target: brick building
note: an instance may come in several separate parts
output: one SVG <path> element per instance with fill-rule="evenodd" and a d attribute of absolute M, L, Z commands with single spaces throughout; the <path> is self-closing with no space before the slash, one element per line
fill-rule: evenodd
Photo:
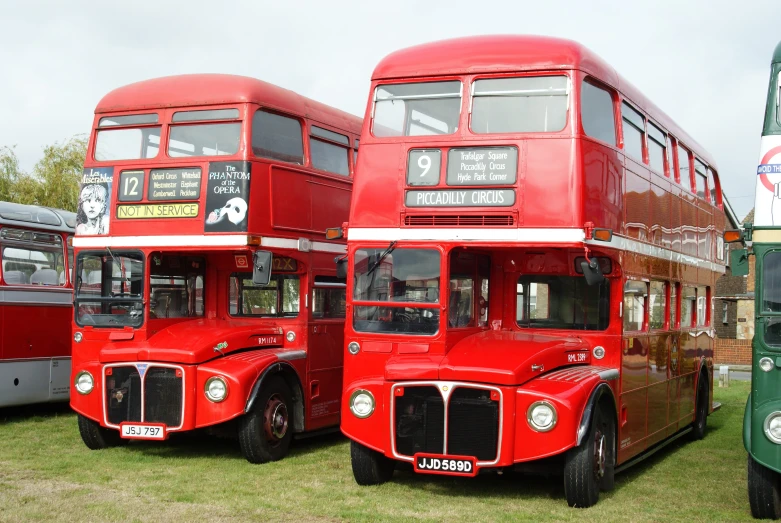
<path fill-rule="evenodd" d="M 714 295 L 713 316 L 713 323 L 716 335 L 714 350 L 714 364 L 751 364 L 751 343 L 754 333 L 754 261 L 752 255 L 749 259 L 749 274 L 745 276 L 733 276 L 729 267 L 724 275 L 717 281 Z M 725 199 L 725 208 L 733 228 L 737 228 L 737 224 L 733 222 L 734 213 Z M 754 211 L 752 210 L 741 223 L 748 223 L 753 221 Z M 739 249 L 744 247 L 739 244 L 732 244 L 731 248 Z M 727 258 L 729 264 L 729 252 Z"/>

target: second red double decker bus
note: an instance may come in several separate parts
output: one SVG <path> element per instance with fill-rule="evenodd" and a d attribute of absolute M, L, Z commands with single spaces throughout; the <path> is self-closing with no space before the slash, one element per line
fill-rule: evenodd
<path fill-rule="evenodd" d="M 416 472 L 471 476 L 481 470 L 539 466 L 563 472 L 567 502 L 585 508 L 597 502 L 600 489 L 612 489 L 614 472 L 664 442 L 690 430 L 701 439 L 712 407 L 712 292 L 717 277 L 725 271 L 720 235 L 726 221 L 714 161 L 691 137 L 600 58 L 574 42 L 544 37 L 492 36 L 442 41 L 398 51 L 385 58 L 374 71 L 348 228 L 348 295 L 342 430 L 352 441 L 352 468 L 358 484 L 388 481 L 398 461 L 412 463 Z"/>
<path fill-rule="evenodd" d="M 149 80 L 122 87 L 103 97 L 96 110 L 81 187 L 76 238 L 75 306 L 71 406 L 77 413 L 80 433 L 87 447 L 98 449 L 133 439 L 164 439 L 171 433 L 219 425 L 238 435 L 243 454 L 251 463 L 275 460 L 285 456 L 293 434 L 338 426 L 340 413 L 345 282 L 334 275 L 333 256 L 345 252 L 344 243 L 325 242 L 324 229 L 347 218 L 361 119 L 257 79 L 223 75 L 186 75 Z"/>

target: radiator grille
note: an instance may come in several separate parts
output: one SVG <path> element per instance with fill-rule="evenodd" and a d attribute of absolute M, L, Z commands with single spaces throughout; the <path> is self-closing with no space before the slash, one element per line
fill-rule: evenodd
<path fill-rule="evenodd" d="M 404 224 L 408 226 L 431 226 L 472 227 L 480 227 L 513 226 L 515 222 L 513 215 L 407 215 L 404 219 Z"/>
<path fill-rule="evenodd" d="M 500 401 L 491 399 L 491 390 L 464 387 L 458 386 L 452 391 L 446 406 L 438 389 L 434 386 L 403 386 L 403 395 L 394 397 L 394 424 L 396 452 L 401 455 L 412 456 L 417 453 L 444 454 L 445 445 L 445 407 L 448 415 L 447 438 L 447 455 L 473 456 L 482 461 L 492 461 L 497 458 L 499 433 Z"/>
<path fill-rule="evenodd" d="M 141 422 L 141 382 L 138 370 L 133 366 L 123 366 L 111 368 L 112 375 L 106 376 L 106 389 L 107 419 L 110 424 L 119 424 L 126 421 Z"/>
<path fill-rule="evenodd" d="M 448 425 L 447 444 L 448 454 L 456 455 L 473 456 L 482 461 L 493 461 L 496 457 L 499 426 L 499 402 L 491 399 L 491 391 L 482 389 L 456 388 L 452 393 L 448 403 Z"/>
<path fill-rule="evenodd" d="M 144 381 L 145 391 L 144 408 L 145 406 L 144 416 L 146 422 L 163 423 L 170 427 L 175 427 L 181 425 L 182 401 L 182 377 L 176 377 L 176 369 L 163 367 L 150 367 L 146 373 Z"/>
<path fill-rule="evenodd" d="M 179 427 L 182 422 L 183 390 L 183 376 L 177 376 L 178 369 L 149 365 L 142 380 L 136 366 L 120 366 L 110 367 L 111 374 L 106 375 L 105 399 L 106 403 L 107 423 L 117 426 L 123 422 L 139 422 L 162 423 L 170 427 Z M 143 399 L 141 393 L 142 383 L 144 388 Z M 142 415 L 142 400 L 144 414 Z"/>

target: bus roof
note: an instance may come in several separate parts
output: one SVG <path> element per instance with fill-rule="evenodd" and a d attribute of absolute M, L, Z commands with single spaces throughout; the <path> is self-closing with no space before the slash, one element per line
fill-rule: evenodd
<path fill-rule="evenodd" d="M 68 211 L 33 205 L 25 205 L 16 203 L 0 201 L 0 225 L 16 225 L 35 228 L 50 231 L 68 232 L 73 234 L 76 224 L 76 214 Z"/>
<path fill-rule="evenodd" d="M 164 77 L 141 81 L 117 88 L 103 97 L 95 109 L 96 114 L 112 113 L 137 110 L 239 103 L 253 103 L 319 121 L 334 123 L 341 121 L 345 129 L 359 134 L 362 122 L 361 118 L 310 99 L 291 91 L 260 80 L 244 76 L 220 74 L 190 74 Z"/>
<path fill-rule="evenodd" d="M 712 157 L 690 136 L 686 133 L 669 117 L 634 86 L 619 75 L 612 66 L 586 47 L 571 40 L 544 36 L 524 35 L 487 35 L 456 38 L 423 44 L 399 50 L 385 57 L 376 67 L 372 76 L 372 80 L 387 80 L 413 77 L 495 73 L 543 70 L 581 70 L 618 90 L 635 105 L 642 109 L 654 120 L 690 148 L 707 163 L 715 168 Z M 781 46 L 775 50 L 778 57 Z"/>

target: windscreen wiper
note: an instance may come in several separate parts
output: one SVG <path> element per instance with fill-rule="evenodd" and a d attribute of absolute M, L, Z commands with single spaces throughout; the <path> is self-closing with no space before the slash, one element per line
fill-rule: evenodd
<path fill-rule="evenodd" d="M 367 276 L 371 275 L 377 268 L 381 263 L 394 249 L 397 241 L 392 241 L 386 249 L 372 265 L 367 272 Z"/>

